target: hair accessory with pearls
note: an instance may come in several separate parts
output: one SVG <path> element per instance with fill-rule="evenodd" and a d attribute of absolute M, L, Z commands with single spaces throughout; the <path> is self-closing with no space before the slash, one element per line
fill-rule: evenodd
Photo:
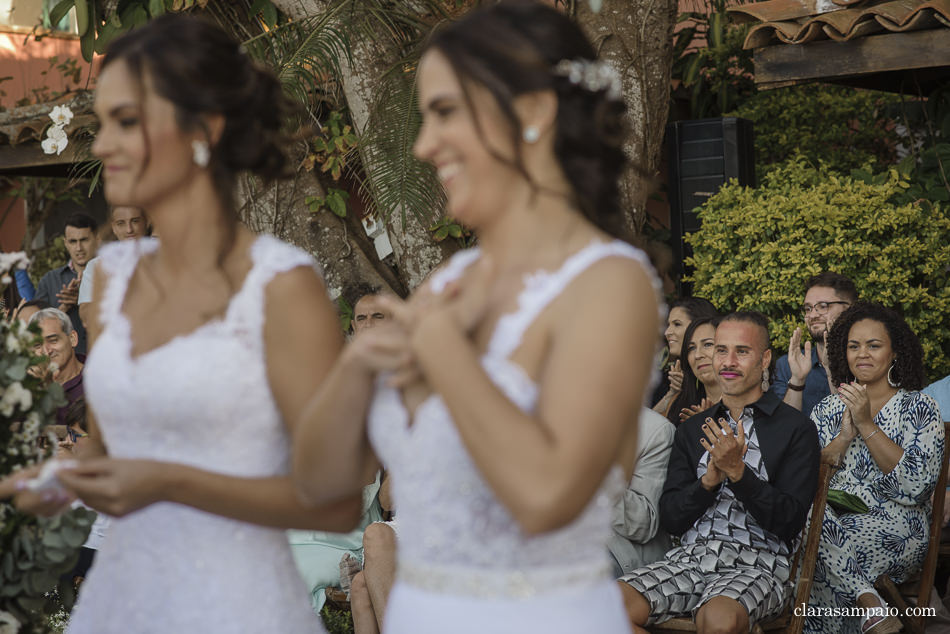
<path fill-rule="evenodd" d="M 607 62 L 600 60 L 590 60 L 582 58 L 561 60 L 554 68 L 554 74 L 565 77 L 573 84 L 577 85 L 588 91 L 597 92 L 605 89 L 609 100 L 619 100 L 621 96 L 621 80 L 616 70 Z"/>

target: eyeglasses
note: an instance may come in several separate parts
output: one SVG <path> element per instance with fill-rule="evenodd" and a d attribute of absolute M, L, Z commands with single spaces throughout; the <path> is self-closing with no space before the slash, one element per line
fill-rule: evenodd
<path fill-rule="evenodd" d="M 842 301 L 831 301 L 829 302 L 818 302 L 813 305 L 806 304 L 801 307 L 801 311 L 804 316 L 807 316 L 814 310 L 817 314 L 822 315 L 827 313 L 831 305 L 838 304 L 850 305 L 850 302 Z"/>

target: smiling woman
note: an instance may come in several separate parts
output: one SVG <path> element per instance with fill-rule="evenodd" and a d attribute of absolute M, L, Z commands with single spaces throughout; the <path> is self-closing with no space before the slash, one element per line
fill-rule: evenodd
<path fill-rule="evenodd" d="M 479 247 L 458 253 L 405 303 L 391 298 L 380 301 L 392 316 L 353 340 L 316 396 L 295 437 L 294 472 L 303 494 L 319 502 L 332 487 L 344 493 L 359 473 L 372 473 L 377 455 L 390 471 L 399 524 L 397 580 L 386 607 L 385 631 L 398 634 L 569 632 L 593 631 L 610 634 L 630 631 L 617 586 L 611 581 L 606 542 L 611 533 L 611 500 L 618 496 L 637 456 L 637 420 L 654 364 L 660 317 L 657 282 L 643 253 L 608 233 L 620 211 L 618 179 L 624 167 L 619 80 L 570 18 L 542 2 L 490 3 L 435 32 L 421 60 L 417 77 L 423 124 L 413 150 L 434 165 L 444 185 L 452 215 L 475 229 Z M 351 448 L 364 453 L 363 461 L 348 460 Z M 353 416 L 367 419 L 368 430 L 354 423 Z"/>
<path fill-rule="evenodd" d="M 307 398 L 316 390 L 343 346 L 338 320 L 311 256 L 269 236 L 255 236 L 237 222 L 232 196 L 237 174 L 245 169 L 265 179 L 281 175 L 287 163 L 282 127 L 288 104 L 275 77 L 254 64 L 231 38 L 209 22 L 167 15 L 115 40 L 102 63 L 94 108 L 101 126 L 92 150 L 102 160 L 108 203 L 143 209 L 159 231 L 162 241 L 132 239 L 105 246 L 96 269 L 90 324 L 95 343 L 85 367 L 85 390 L 94 415 L 89 418 L 90 435 L 78 466 L 58 470 L 59 489 L 44 496 L 29 491 L 26 473 L 18 476 L 17 505 L 40 514 L 58 513 L 76 496 L 95 509 L 117 517 L 84 585 L 68 629 L 71 634 L 142 632 L 319 632 L 322 628 L 310 608 L 308 593 L 294 566 L 283 528 L 349 530 L 361 511 L 359 495 L 319 507 L 302 504 L 288 476 L 290 436 Z"/>
<path fill-rule="evenodd" d="M 809 606 L 857 605 L 869 609 L 884 604 L 872 585 L 880 574 L 888 574 L 897 584 L 916 573 L 927 551 L 932 495 L 943 457 L 944 430 L 935 401 L 919 392 L 924 382 L 921 345 L 900 315 L 879 305 L 857 302 L 837 317 L 828 338 L 828 354 L 833 381 L 839 390 L 819 403 L 811 414 L 818 428 L 824 459 L 841 467 L 833 477 L 831 486 L 859 497 L 870 509 L 864 514 L 841 514 L 829 507 L 825 514 L 819 557 L 827 575 L 814 583 Z M 860 625 L 856 619 L 806 619 L 806 632 L 834 632 L 869 631 L 893 632 L 900 626 L 895 617 L 866 619 Z"/>

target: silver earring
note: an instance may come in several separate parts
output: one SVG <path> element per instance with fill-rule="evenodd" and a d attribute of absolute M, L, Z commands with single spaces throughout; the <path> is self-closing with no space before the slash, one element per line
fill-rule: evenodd
<path fill-rule="evenodd" d="M 527 143 L 534 143 L 538 141 L 540 137 L 540 129 L 536 126 L 530 125 L 525 128 L 523 132 L 523 140 Z"/>
<path fill-rule="evenodd" d="M 896 358 L 892 363 L 888 370 L 887 375 L 887 381 L 890 386 L 895 388 L 899 387 L 900 383 L 893 380 L 892 376 L 892 372 L 894 368 L 896 363 Z"/>
<path fill-rule="evenodd" d="M 192 140 L 193 162 L 198 166 L 203 168 L 208 166 L 210 161 L 211 151 L 207 141 L 197 140 Z"/>
<path fill-rule="evenodd" d="M 762 379 L 761 388 L 763 392 L 767 392 L 769 389 L 769 371 L 766 369 L 764 369 Z"/>

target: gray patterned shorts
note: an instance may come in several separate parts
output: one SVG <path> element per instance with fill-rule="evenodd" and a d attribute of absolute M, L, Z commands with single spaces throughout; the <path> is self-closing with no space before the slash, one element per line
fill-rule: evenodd
<path fill-rule="evenodd" d="M 790 590 L 788 558 L 737 544 L 713 540 L 708 542 L 677 547 L 667 553 L 665 560 L 648 565 L 620 578 L 645 597 L 651 608 L 650 625 L 675 617 L 692 615 L 712 597 L 724 596 L 739 602 L 750 614 L 750 624 L 779 614 L 784 606 Z"/>

